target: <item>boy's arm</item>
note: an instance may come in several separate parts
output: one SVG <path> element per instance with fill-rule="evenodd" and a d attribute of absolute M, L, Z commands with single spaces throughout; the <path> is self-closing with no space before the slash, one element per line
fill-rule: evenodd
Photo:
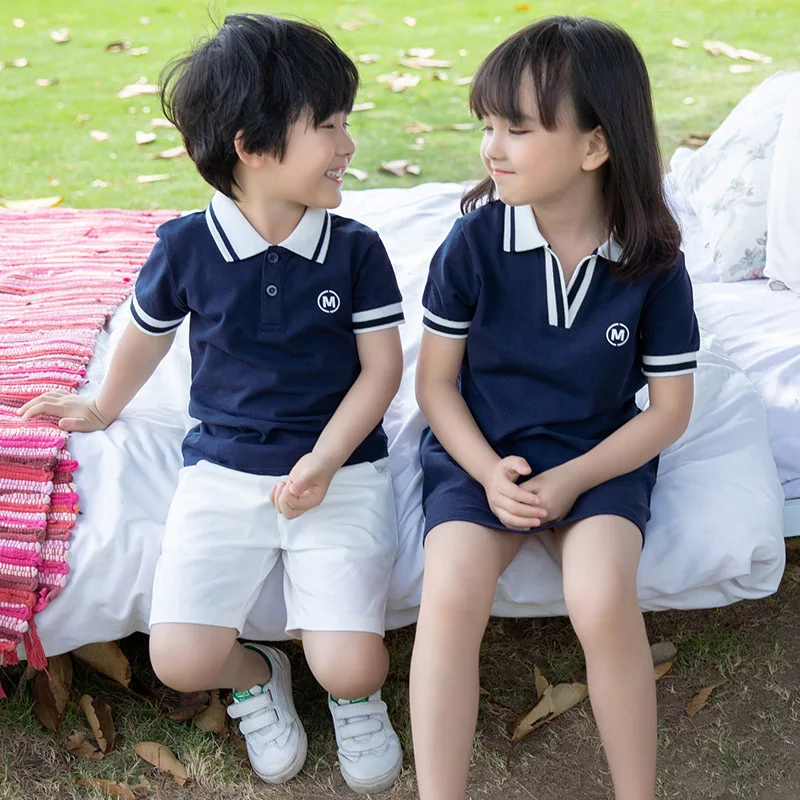
<path fill-rule="evenodd" d="M 397 326 L 376 331 L 357 334 L 356 339 L 361 372 L 320 435 L 312 452 L 302 457 L 293 468 L 286 482 L 274 487 L 269 498 L 284 516 L 292 518 L 317 505 L 321 502 L 334 475 L 381 420 L 399 388 L 403 370 L 403 357 L 399 331 Z"/>
<path fill-rule="evenodd" d="M 83 397 L 64 391 L 52 391 L 30 400 L 16 412 L 26 420 L 43 414 L 59 418 L 59 425 L 63 430 L 85 432 L 104 429 L 114 421 L 130 401 L 146 382 L 169 350 L 175 338 L 175 331 L 159 336 L 144 333 L 131 321 L 126 329 L 115 352 L 99 394 L 94 398 Z"/>
<path fill-rule="evenodd" d="M 385 329 L 356 335 L 356 340 L 361 372 L 321 434 L 311 453 L 327 465 L 332 474 L 341 467 L 382 419 L 399 388 L 403 370 L 403 357 L 399 329 L 393 327 Z"/>

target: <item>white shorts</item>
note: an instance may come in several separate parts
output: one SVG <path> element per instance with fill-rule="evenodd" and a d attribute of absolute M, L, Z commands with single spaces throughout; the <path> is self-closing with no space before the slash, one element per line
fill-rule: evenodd
<path fill-rule="evenodd" d="M 269 502 L 269 490 L 282 478 L 244 473 L 204 461 L 181 470 L 177 489 L 170 506 L 160 555 L 155 574 L 150 625 L 161 623 L 190 623 L 234 628 L 240 632 L 266 578 L 280 557 L 283 561 L 288 635 L 297 637 L 302 630 L 349 631 L 384 633 L 386 597 L 397 548 L 397 532 L 393 493 L 386 459 L 343 467 L 335 474 L 322 504 L 289 521 Z"/>

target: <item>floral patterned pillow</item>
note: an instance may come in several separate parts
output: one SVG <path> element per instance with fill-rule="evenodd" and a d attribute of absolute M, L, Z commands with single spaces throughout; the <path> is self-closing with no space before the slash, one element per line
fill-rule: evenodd
<path fill-rule="evenodd" d="M 718 275 L 721 281 L 735 281 L 762 278 L 764 274 L 767 239 L 767 201 L 774 151 L 786 99 L 792 89 L 800 85 L 800 73 L 779 73 L 767 79 L 739 103 L 706 143 L 681 165 L 675 179 L 701 221 L 704 233 L 711 247 Z"/>

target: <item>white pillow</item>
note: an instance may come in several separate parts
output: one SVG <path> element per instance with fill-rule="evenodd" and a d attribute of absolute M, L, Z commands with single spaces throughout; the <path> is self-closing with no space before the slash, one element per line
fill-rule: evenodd
<path fill-rule="evenodd" d="M 800 86 L 800 73 L 779 73 L 767 79 L 739 103 L 710 138 L 681 168 L 676 175 L 680 188 L 700 219 L 706 238 L 710 245 L 719 278 L 723 281 L 737 281 L 763 277 L 766 258 L 767 228 L 767 198 L 776 141 L 787 96 L 795 88 Z"/>
<path fill-rule="evenodd" d="M 768 239 L 767 243 L 765 275 L 771 279 L 770 288 L 781 285 L 800 294 L 800 86 L 789 94 L 786 100 L 781 124 L 775 146 L 767 208 Z"/>

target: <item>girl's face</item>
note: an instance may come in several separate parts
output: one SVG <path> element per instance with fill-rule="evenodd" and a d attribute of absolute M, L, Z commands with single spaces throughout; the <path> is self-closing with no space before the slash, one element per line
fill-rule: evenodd
<path fill-rule="evenodd" d="M 587 170 L 592 171 L 592 161 L 586 161 L 591 149 L 590 139 L 596 136 L 596 131 L 584 132 L 579 130 L 574 122 L 572 109 L 565 103 L 559 109 L 556 129 L 549 131 L 541 125 L 532 85 L 528 82 L 521 88 L 520 107 L 522 118 L 519 125 L 513 125 L 509 120 L 491 115 L 484 118 L 484 134 L 480 153 L 485 167 L 495 184 L 497 196 L 508 205 L 547 205 L 569 198 L 587 179 Z"/>

